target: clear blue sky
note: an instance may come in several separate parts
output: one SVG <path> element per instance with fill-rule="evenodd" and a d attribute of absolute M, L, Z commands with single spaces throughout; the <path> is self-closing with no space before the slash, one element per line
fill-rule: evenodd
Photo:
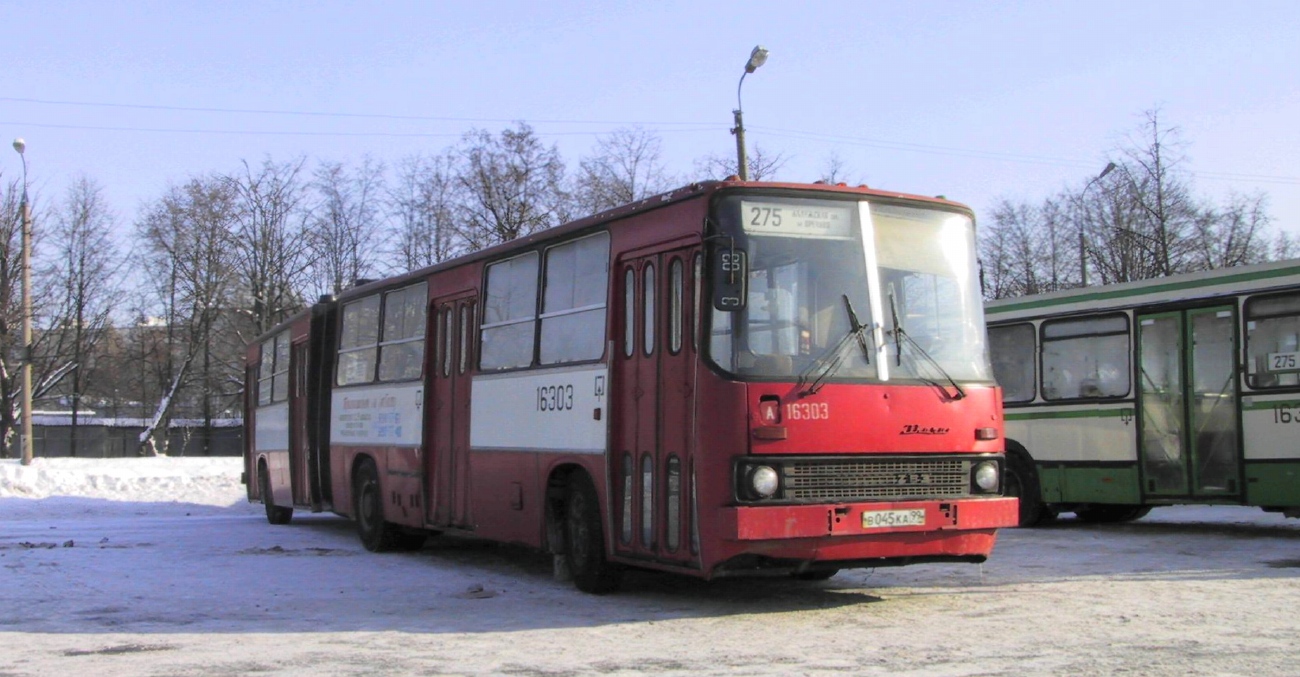
<path fill-rule="evenodd" d="M 744 81 L 744 107 L 750 145 L 790 157 L 781 178 L 813 181 L 837 152 L 852 179 L 891 190 L 948 196 L 985 212 L 999 196 L 1035 200 L 1096 175 L 1117 143 L 1141 123 L 1143 111 L 1159 106 L 1167 123 L 1181 127 L 1197 194 L 1214 200 L 1235 192 L 1267 191 L 1277 227 L 1300 233 L 1300 2 L 699 2 L 46 2 L 0 2 L 6 28 L 0 49 L 0 138 L 25 137 L 31 182 L 47 203 L 83 172 L 103 185 L 125 229 L 134 221 L 139 205 L 193 174 L 234 170 L 241 159 L 308 157 L 353 163 L 366 154 L 390 162 L 413 152 L 442 150 L 474 127 L 497 131 L 514 120 L 526 120 L 574 166 L 600 133 L 637 124 L 662 136 L 668 169 L 686 178 L 696 157 L 735 153 L 731 127 L 737 81 L 754 44 L 771 50 L 769 63 Z M 7 178 L 21 171 L 18 155 L 5 149 L 0 168 Z"/>

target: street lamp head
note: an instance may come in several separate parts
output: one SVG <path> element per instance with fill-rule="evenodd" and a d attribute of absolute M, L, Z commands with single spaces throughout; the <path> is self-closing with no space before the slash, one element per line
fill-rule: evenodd
<path fill-rule="evenodd" d="M 1097 177 L 1098 180 L 1104 177 L 1109 173 L 1117 168 L 1117 165 L 1113 162 L 1109 162 L 1102 171 Z"/>
<path fill-rule="evenodd" d="M 25 150 L 25 142 L 23 138 L 19 137 L 14 140 L 12 145 L 17 152 L 21 155 L 23 155 Z"/>
<path fill-rule="evenodd" d="M 752 73 L 758 68 L 762 66 L 767 60 L 769 53 L 765 48 L 760 45 L 754 48 L 748 61 L 745 67 L 745 73 Z"/>

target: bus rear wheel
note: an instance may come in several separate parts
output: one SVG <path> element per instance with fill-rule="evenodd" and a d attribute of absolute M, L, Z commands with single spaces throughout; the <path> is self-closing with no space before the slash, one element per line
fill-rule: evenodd
<path fill-rule="evenodd" d="M 1145 516 L 1150 512 L 1151 508 L 1147 506 L 1121 505 L 1091 505 L 1084 507 L 1080 507 L 1075 510 L 1076 517 L 1082 521 L 1092 523 L 1117 523 L 1133 521 Z"/>
<path fill-rule="evenodd" d="M 566 493 L 564 516 L 565 557 L 576 587 L 583 592 L 600 595 L 615 591 L 621 583 L 621 568 L 607 561 L 598 500 L 594 487 L 585 473 L 578 472 L 571 480 Z"/>
<path fill-rule="evenodd" d="M 400 526 L 384 520 L 381 490 L 378 479 L 378 474 L 373 462 L 366 460 L 358 466 L 354 480 L 354 512 L 359 538 L 366 549 L 373 552 L 402 551 L 413 551 L 422 548 L 426 538 L 425 533 L 406 531 Z"/>
<path fill-rule="evenodd" d="M 277 525 L 288 524 L 291 520 L 293 512 L 292 508 L 275 505 L 268 469 L 265 463 L 260 463 L 258 473 L 259 485 L 267 519 L 270 524 Z"/>

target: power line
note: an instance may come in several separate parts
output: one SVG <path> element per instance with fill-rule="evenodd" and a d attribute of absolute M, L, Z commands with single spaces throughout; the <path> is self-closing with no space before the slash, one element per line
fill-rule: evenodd
<path fill-rule="evenodd" d="M 832 142 L 841 144 L 944 155 L 979 158 L 1076 167 L 1090 167 L 1093 163 L 1076 160 L 991 151 L 958 148 L 845 136 L 759 127 L 754 129 L 776 137 Z"/>
<path fill-rule="evenodd" d="M 207 107 L 193 107 L 139 104 L 50 100 L 13 97 L 0 97 L 1 101 L 47 105 L 186 112 L 224 113 L 362 119 L 374 119 L 414 121 L 463 122 L 482 122 L 507 123 L 521 121 L 517 118 L 486 118 L 402 115 L 369 113 L 345 113 L 335 112 Z M 695 122 L 673 122 L 585 120 L 558 120 L 539 119 L 530 121 L 542 124 L 582 124 L 680 126 L 696 126 L 709 123 Z"/>
<path fill-rule="evenodd" d="M 523 122 L 539 124 L 644 125 L 685 127 L 678 129 L 654 129 L 655 133 L 669 133 L 719 131 L 725 127 L 705 123 L 546 119 L 528 120 L 497 118 L 398 115 L 390 114 L 179 106 L 58 100 L 0 96 L 0 102 L 25 103 L 42 105 L 252 115 L 274 115 L 330 118 L 438 122 L 485 122 L 498 123 Z M 943 146 L 766 127 L 751 128 L 772 137 L 829 142 L 846 145 L 940 155 L 1090 169 L 1095 162 L 1062 158 Z M 458 138 L 462 133 L 404 132 L 329 132 L 294 130 L 239 130 L 77 125 L 22 122 L 5 122 L 0 124 L 41 128 L 98 131 L 222 135 L 323 137 Z M 1300 185 L 1300 178 L 1270 175 L 1193 171 L 1192 175 L 1201 178 L 1224 181 L 1250 181 L 1283 185 Z M 598 135 L 602 131 L 538 132 L 538 136 L 569 136 Z"/>
<path fill-rule="evenodd" d="M 438 138 L 450 138 L 462 136 L 463 132 L 445 133 L 401 132 L 348 132 L 285 130 L 234 130 L 179 128 L 117 127 L 111 126 L 71 125 L 45 123 L 0 121 L 0 125 L 58 129 L 97 131 L 164 133 L 227 135 L 273 136 L 348 137 Z M 565 131 L 535 132 L 539 136 L 569 136 L 598 135 L 605 131 Z M 718 131 L 725 128 L 720 126 L 665 130 L 653 130 L 659 133 L 697 132 L 704 131 Z"/>
<path fill-rule="evenodd" d="M 760 127 L 751 128 L 774 137 L 831 142 L 848 145 L 971 158 L 1001 160 L 1023 163 L 1041 164 L 1067 167 L 1094 168 L 1095 163 L 1069 159 L 981 150 L 967 149 L 828 134 Z M 1300 185 L 1300 177 L 1204 171 L 1190 171 L 1193 176 L 1213 180 L 1236 181 L 1250 181 L 1283 185 Z"/>

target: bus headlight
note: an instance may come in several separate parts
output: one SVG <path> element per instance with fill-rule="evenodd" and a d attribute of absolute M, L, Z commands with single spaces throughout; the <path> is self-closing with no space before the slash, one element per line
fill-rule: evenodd
<path fill-rule="evenodd" d="M 776 494 L 779 487 L 779 476 L 776 470 L 769 466 L 759 466 L 752 468 L 749 472 L 749 483 L 752 490 L 756 496 L 763 498 L 769 498 Z"/>
<path fill-rule="evenodd" d="M 980 463 L 976 466 L 973 474 L 974 482 L 977 488 L 984 492 L 993 492 L 997 490 L 999 486 L 999 475 L 997 462 L 992 461 L 985 461 Z"/>

